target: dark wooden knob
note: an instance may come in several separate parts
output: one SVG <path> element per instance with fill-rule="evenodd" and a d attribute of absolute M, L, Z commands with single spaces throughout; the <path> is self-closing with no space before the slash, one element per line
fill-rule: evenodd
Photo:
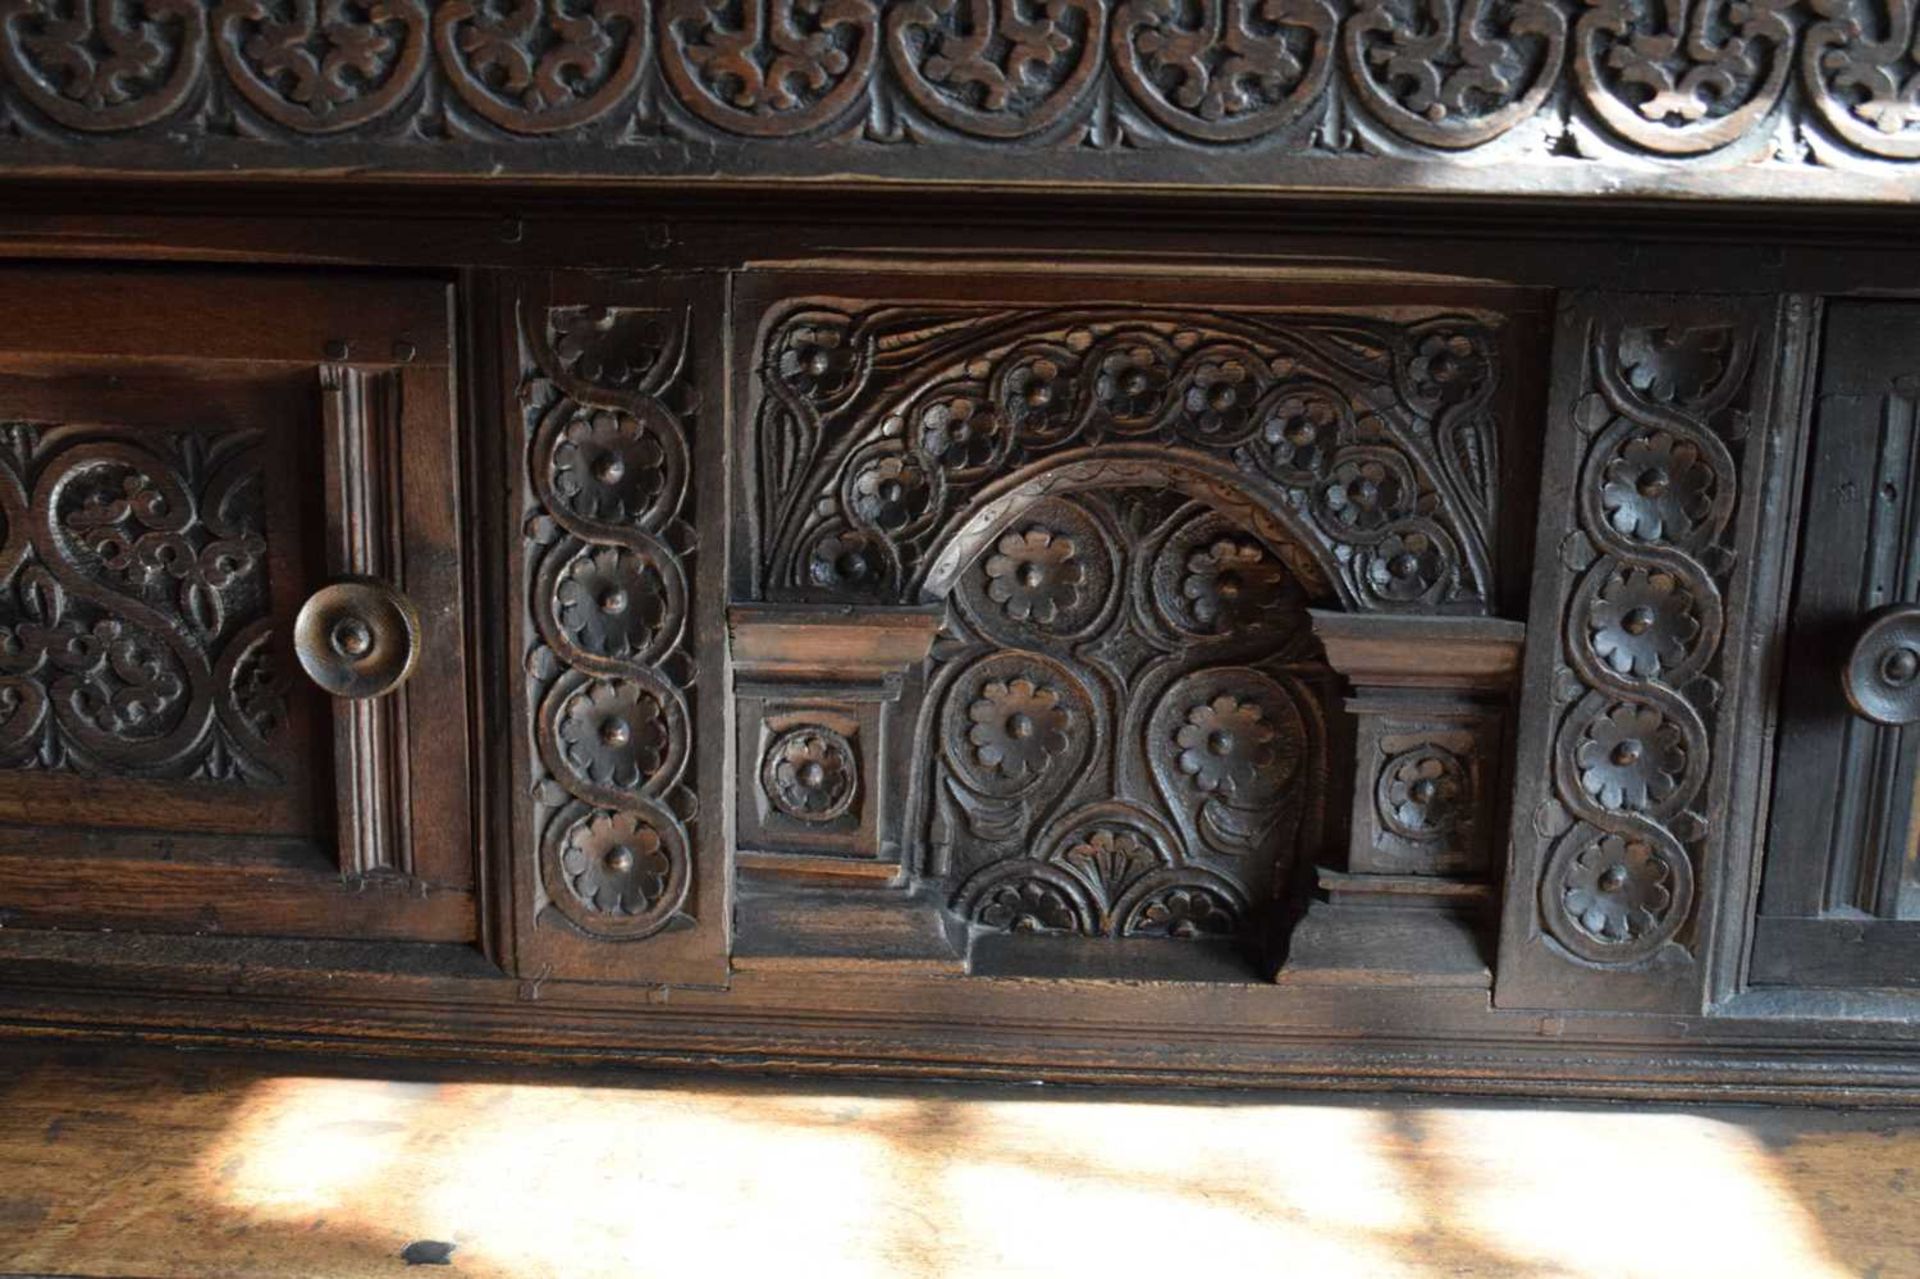
<path fill-rule="evenodd" d="M 334 696 L 352 699 L 377 697 L 396 689 L 411 675 L 419 650 L 420 625 L 416 609 L 404 595 L 387 584 L 368 580 L 341 581 L 324 587 L 307 600 L 296 618 L 294 632 L 296 653 L 307 674 L 321 688 Z"/>
<path fill-rule="evenodd" d="M 1846 694 L 1855 713 L 1876 723 L 1895 727 L 1920 722 L 1920 604 L 1895 604 L 1868 614 L 1849 656 L 1843 678 Z"/>

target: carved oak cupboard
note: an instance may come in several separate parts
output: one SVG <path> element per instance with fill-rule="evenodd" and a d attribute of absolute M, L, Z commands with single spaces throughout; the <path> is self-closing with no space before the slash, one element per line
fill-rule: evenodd
<path fill-rule="evenodd" d="M 1912 4 L 1522 3 L 698 3 L 0 4 L 0 491 L 0 1024 L 9 1033 L 259 1044 L 336 1052 L 1039 1078 L 1912 1101 L 1920 1087 L 1920 304 Z"/>

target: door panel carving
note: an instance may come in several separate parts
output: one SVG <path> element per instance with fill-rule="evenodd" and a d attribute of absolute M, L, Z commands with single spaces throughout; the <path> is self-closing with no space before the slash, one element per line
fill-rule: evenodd
<path fill-rule="evenodd" d="M 463 619 L 444 285 L 209 272 L 13 270 L 6 283 L 23 303 L 45 299 L 57 322 L 0 339 L 0 609 L 0 911 L 21 927 L 466 941 L 475 937 Z M 330 696 L 304 673 L 294 651 L 295 614 L 342 578 L 404 604 L 429 663 L 375 696 Z M 330 642 L 368 652 L 377 635 L 343 613 Z"/>
<path fill-rule="evenodd" d="M 288 683 L 274 648 L 267 566 L 266 485 L 261 434 L 255 430 L 152 434 L 110 426 L 16 422 L 0 426 L 0 502 L 6 513 L 4 563 L 9 596 L 0 612 L 0 767 L 97 775 L 208 781 L 275 787 L 288 781 Z"/>

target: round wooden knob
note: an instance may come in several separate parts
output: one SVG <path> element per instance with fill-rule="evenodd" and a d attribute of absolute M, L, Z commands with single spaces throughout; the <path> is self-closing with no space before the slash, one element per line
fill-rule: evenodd
<path fill-rule="evenodd" d="M 420 623 L 414 606 L 403 594 L 383 582 L 359 580 L 334 583 L 319 590 L 304 603 L 293 627 L 296 653 L 306 673 L 322 689 L 337 697 L 356 699 L 377 697 L 398 688 L 411 674 L 419 651 Z"/>
<path fill-rule="evenodd" d="M 1848 658 L 1844 674 L 1844 689 L 1855 714 L 1882 725 L 1901 726 L 1920 722 L 1920 604 L 1896 604 L 1869 613 Z"/>

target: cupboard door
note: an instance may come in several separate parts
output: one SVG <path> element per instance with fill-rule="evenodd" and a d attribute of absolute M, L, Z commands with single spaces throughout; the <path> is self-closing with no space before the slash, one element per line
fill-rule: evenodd
<path fill-rule="evenodd" d="M 1920 986 L 1920 804 L 1916 804 L 1916 777 L 1920 772 L 1920 354 L 1920 305 L 1838 303 L 1829 309 L 1808 481 L 1800 571 L 1786 661 L 1781 750 L 1752 971 L 1755 983 L 1806 986 Z"/>
<path fill-rule="evenodd" d="M 38 319 L 0 333 L 0 916 L 9 927 L 465 940 L 475 936 L 447 289 L 443 284 L 134 269 L 0 271 L 15 312 Z"/>

